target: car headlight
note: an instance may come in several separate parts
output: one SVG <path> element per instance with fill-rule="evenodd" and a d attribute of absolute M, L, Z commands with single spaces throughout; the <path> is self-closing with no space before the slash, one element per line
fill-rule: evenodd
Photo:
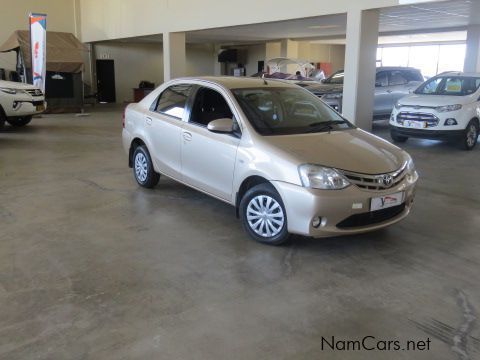
<path fill-rule="evenodd" d="M 406 173 L 406 178 L 409 183 L 414 183 L 418 178 L 418 174 L 415 167 L 414 163 L 411 157 L 410 156 L 408 162 L 407 160 Z"/>
<path fill-rule="evenodd" d="M 0 88 L 0 92 L 1 91 L 8 94 L 12 94 L 12 95 L 17 93 L 18 90 L 10 88 Z"/>
<path fill-rule="evenodd" d="M 339 99 L 343 97 L 343 94 L 341 93 L 332 93 L 330 94 L 325 94 L 323 97 L 323 98 L 328 99 Z"/>
<path fill-rule="evenodd" d="M 456 104 L 452 105 L 449 105 L 436 107 L 436 111 L 439 112 L 448 112 L 460 110 L 462 107 L 462 105 L 460 104 Z"/>
<path fill-rule="evenodd" d="M 334 169 L 326 167 L 316 165 L 308 164 L 304 164 L 298 167 L 301 182 L 304 187 L 327 190 L 336 190 L 345 188 L 349 186 L 350 182 L 342 175 Z"/>

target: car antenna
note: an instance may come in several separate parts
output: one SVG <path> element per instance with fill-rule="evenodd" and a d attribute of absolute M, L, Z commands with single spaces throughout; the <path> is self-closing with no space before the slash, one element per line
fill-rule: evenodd
<path fill-rule="evenodd" d="M 264 85 L 268 85 L 268 83 L 265 78 L 265 73 L 263 73 L 262 76 L 263 82 L 264 80 Z"/>

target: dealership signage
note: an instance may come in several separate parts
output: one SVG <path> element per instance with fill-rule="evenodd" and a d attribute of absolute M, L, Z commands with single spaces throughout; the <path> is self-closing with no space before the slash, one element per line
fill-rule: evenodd
<path fill-rule="evenodd" d="M 45 90 L 46 66 L 46 21 L 47 15 L 31 13 L 29 16 L 30 36 L 31 52 L 31 64 L 33 84 L 38 87 L 44 92 Z"/>

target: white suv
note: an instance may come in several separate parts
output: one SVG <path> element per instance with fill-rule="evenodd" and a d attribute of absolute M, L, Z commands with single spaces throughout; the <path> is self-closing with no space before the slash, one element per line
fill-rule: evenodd
<path fill-rule="evenodd" d="M 31 120 L 33 115 L 41 113 L 45 110 L 46 106 L 44 95 L 41 90 L 32 85 L 14 82 L 4 81 L 0 81 L 0 129 L 4 127 L 5 121 L 14 126 L 26 126 Z"/>
<path fill-rule="evenodd" d="M 417 137 L 421 138 L 458 141 L 466 150 L 471 150 L 476 146 L 480 125 L 480 73 L 466 73 L 451 72 L 441 74 L 430 79 L 418 87 L 414 93 L 402 98 L 396 103 L 390 118 L 391 138 L 397 142 L 404 142 L 410 137 Z"/>

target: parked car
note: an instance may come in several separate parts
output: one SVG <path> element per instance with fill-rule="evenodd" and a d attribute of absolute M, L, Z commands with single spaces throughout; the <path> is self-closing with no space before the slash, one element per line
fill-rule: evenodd
<path fill-rule="evenodd" d="M 404 67 L 378 67 L 376 70 L 375 91 L 373 115 L 376 117 L 389 116 L 396 101 L 414 91 L 424 80 L 420 70 Z M 330 77 L 322 81 L 322 84 L 307 85 L 306 89 L 313 93 L 337 111 L 342 113 L 343 89 L 344 71 L 340 70 L 331 75 Z"/>
<path fill-rule="evenodd" d="M 430 139 L 451 140 L 459 142 L 464 149 L 471 150 L 475 147 L 479 135 L 480 107 L 480 73 L 467 73 L 452 72 L 443 73 L 428 80 L 423 84 L 412 94 L 403 98 L 397 102 L 390 117 L 391 135 L 392 139 L 397 142 L 404 142 L 410 137 L 417 137 Z"/>
<path fill-rule="evenodd" d="M 175 79 L 154 91 L 139 103 L 128 105 L 124 115 L 123 144 L 128 156 L 128 163 L 138 184 L 147 188 L 154 188 L 162 174 L 234 206 L 247 233 L 255 240 L 270 244 L 280 244 L 287 240 L 290 234 L 320 237 L 361 233 L 385 227 L 399 221 L 407 216 L 412 206 L 418 176 L 411 158 L 406 152 L 386 141 L 357 128 L 326 105 L 311 93 L 295 85 L 275 80 L 221 77 Z"/>
<path fill-rule="evenodd" d="M 20 83 L 0 80 L 0 130 L 6 122 L 13 126 L 26 126 L 31 120 L 33 115 L 41 113 L 45 110 L 46 105 L 44 95 L 41 90 L 31 85 Z"/>

